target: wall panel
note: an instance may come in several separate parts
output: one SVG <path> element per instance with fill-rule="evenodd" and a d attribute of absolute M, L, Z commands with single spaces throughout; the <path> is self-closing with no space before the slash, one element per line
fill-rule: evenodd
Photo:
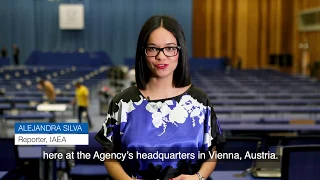
<path fill-rule="evenodd" d="M 194 31 L 193 48 L 193 53 L 195 57 L 216 57 L 227 56 L 235 63 L 238 56 L 242 59 L 244 68 L 264 68 L 269 67 L 269 54 L 293 54 L 293 66 L 288 72 L 300 72 L 301 56 L 301 51 L 298 46 L 305 38 L 308 42 L 310 47 L 309 49 L 311 61 L 320 60 L 320 46 L 316 46 L 320 39 L 320 32 L 299 32 L 298 27 L 298 16 L 300 11 L 306 9 L 320 7 L 320 0 L 198 0 L 194 0 L 195 8 L 206 6 L 206 8 L 203 8 L 206 12 L 201 15 L 195 13 L 193 19 Z M 202 25 L 202 27 L 197 26 Z"/>

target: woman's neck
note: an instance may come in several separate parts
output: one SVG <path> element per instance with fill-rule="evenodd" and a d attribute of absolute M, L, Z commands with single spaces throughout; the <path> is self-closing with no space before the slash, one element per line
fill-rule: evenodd
<path fill-rule="evenodd" d="M 150 78 L 148 83 L 144 92 L 146 96 L 150 98 L 151 99 L 160 99 L 172 97 L 176 92 L 177 89 L 174 86 L 172 82 L 172 79 L 168 78 L 158 79 L 160 78 Z"/>
<path fill-rule="evenodd" d="M 150 78 L 149 81 L 146 86 L 146 89 L 151 91 L 155 91 L 159 90 L 161 91 L 166 90 L 170 90 L 174 89 L 174 86 L 171 78 L 165 78 L 161 79 L 157 78 Z"/>

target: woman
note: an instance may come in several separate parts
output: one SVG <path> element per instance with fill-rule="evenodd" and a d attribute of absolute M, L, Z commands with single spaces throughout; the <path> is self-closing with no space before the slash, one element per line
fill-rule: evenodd
<path fill-rule="evenodd" d="M 172 179 L 176 180 L 180 179 L 189 180 L 207 179 L 214 169 L 216 164 L 216 160 L 209 160 L 207 156 L 198 157 L 198 152 L 212 152 L 218 150 L 225 141 L 208 96 L 201 90 L 191 84 L 186 43 L 183 31 L 177 21 L 170 17 L 164 16 L 152 16 L 142 27 L 137 44 L 135 68 L 136 72 L 136 85 L 119 92 L 111 101 L 107 117 L 96 137 L 108 153 L 117 152 L 124 153 L 128 152 L 126 160 L 105 160 L 106 169 L 113 179 L 119 180 L 132 179 Z"/>

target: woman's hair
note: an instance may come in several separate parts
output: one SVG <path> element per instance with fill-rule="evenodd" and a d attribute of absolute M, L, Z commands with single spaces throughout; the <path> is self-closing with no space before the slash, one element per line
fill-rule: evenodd
<path fill-rule="evenodd" d="M 160 27 L 164 28 L 173 34 L 176 39 L 178 44 L 181 48 L 179 51 L 179 55 L 178 64 L 173 74 L 173 85 L 178 88 L 188 86 L 191 82 L 188 61 L 188 57 L 186 43 L 184 33 L 181 27 L 177 21 L 173 17 L 156 15 L 148 19 L 143 26 L 140 32 L 137 44 L 135 64 L 136 78 L 136 84 L 139 89 L 145 89 L 150 77 L 151 73 L 146 61 L 143 47 L 145 47 L 149 38 L 150 34 L 156 29 Z"/>

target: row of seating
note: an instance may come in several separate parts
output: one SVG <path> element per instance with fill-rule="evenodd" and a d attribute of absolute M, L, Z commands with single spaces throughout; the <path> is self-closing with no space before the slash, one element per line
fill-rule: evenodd
<path fill-rule="evenodd" d="M 110 58 L 108 54 L 102 51 L 94 52 L 51 52 L 33 51 L 24 64 L 28 65 L 39 66 L 39 65 L 52 66 L 58 66 L 56 65 L 65 66 L 70 66 L 72 65 L 88 67 L 96 67 L 108 65 L 113 65 L 113 63 Z"/>
<path fill-rule="evenodd" d="M 277 93 L 306 92 L 319 92 L 320 83 L 318 81 L 307 78 L 297 76 L 293 76 L 285 74 L 270 70 L 233 70 L 229 73 L 221 72 L 207 71 L 193 71 L 193 83 L 197 84 L 206 90 L 212 92 L 226 92 L 223 90 L 229 90 L 235 92 L 237 91 L 249 93 L 264 93 L 262 91 L 273 93 Z"/>
<path fill-rule="evenodd" d="M 272 106 L 270 105 L 277 106 L 295 106 L 302 105 L 300 106 L 315 105 L 320 105 L 320 99 L 248 99 L 242 98 L 244 99 L 216 99 L 212 101 L 212 103 L 215 107 L 218 106 L 227 106 L 229 107 L 233 105 L 246 106 L 267 106 L 265 105 Z M 213 97 L 209 95 L 210 99 L 211 98 Z"/>
<path fill-rule="evenodd" d="M 58 67 L 54 68 L 48 68 L 40 67 L 38 72 L 38 68 L 31 67 L 27 67 L 23 69 L 7 68 L 8 69 L 2 68 L 2 72 L 0 76 L 0 81 L 3 86 L 1 87 L 2 91 L 18 91 L 22 89 L 28 92 L 33 92 L 36 90 L 36 86 L 37 82 L 41 79 L 46 79 L 51 81 L 59 91 L 69 91 L 73 90 L 72 86 L 78 81 L 82 82 L 89 87 L 95 85 L 102 79 L 106 78 L 107 67 L 93 68 L 78 68 L 74 66 L 72 67 L 64 68 L 62 69 Z M 29 69 L 33 69 L 32 73 L 29 73 Z M 21 76 L 19 71 L 24 72 Z"/>
<path fill-rule="evenodd" d="M 7 129 L 12 121 L 39 121 L 48 120 L 65 121 L 67 117 L 72 119 L 75 115 L 75 107 L 69 104 L 67 110 L 61 113 L 57 112 L 53 113 L 40 111 L 36 108 L 41 104 L 46 103 L 47 99 L 43 92 L 40 92 L 37 88 L 37 83 L 40 78 L 44 78 L 49 80 L 54 84 L 57 95 L 55 102 L 57 104 L 68 104 L 75 98 L 75 89 L 74 84 L 79 81 L 86 85 L 90 90 L 98 84 L 102 80 L 106 79 L 108 68 L 106 67 L 98 67 L 94 68 L 90 67 L 77 67 L 73 66 L 67 67 L 42 67 L 27 66 L 23 67 L 8 67 L 0 68 L 1 71 L 0 76 L 0 82 L 2 82 L 0 89 L 1 92 L 0 97 L 0 122 L 1 124 L 0 135 L 7 137 Z"/>
<path fill-rule="evenodd" d="M 0 96 L 0 104 L 3 109 L 8 109 L 9 107 L 21 109 L 28 108 L 27 106 L 29 103 L 31 110 L 37 104 L 46 101 L 46 98 L 43 93 L 38 91 L 37 86 L 38 81 L 42 78 L 50 80 L 54 84 L 57 94 L 56 103 L 69 103 L 75 95 L 74 84 L 79 81 L 81 82 L 89 88 L 96 86 L 101 80 L 106 78 L 107 67 L 93 68 L 78 68 L 74 66 L 65 68 L 57 67 L 14 67 L 2 68 L 0 69 L 2 72 L 0 76 L 0 81 L 2 85 L 0 89 L 2 96 Z M 20 72 L 23 72 L 28 74 L 30 70 L 32 70 L 28 78 L 25 78 L 25 76 L 18 76 L 11 79 L 10 74 L 16 74 Z"/>
<path fill-rule="evenodd" d="M 230 129 L 234 128 L 238 130 L 242 128 L 244 130 L 251 126 L 246 126 L 247 123 L 254 124 L 259 128 L 259 124 L 280 124 L 290 126 L 291 122 L 296 122 L 295 119 L 302 123 L 308 123 L 312 122 L 315 124 L 319 123 L 320 116 L 320 94 L 320 82 L 316 80 L 299 76 L 291 75 L 273 70 L 232 70 L 227 71 L 214 71 L 210 70 L 192 71 L 192 83 L 204 90 L 208 95 L 219 120 L 222 124 L 226 124 L 225 128 Z M 275 128 L 270 126 L 264 128 Z M 280 128 L 285 130 L 285 127 Z M 241 126 L 236 125 L 241 124 Z"/>
<path fill-rule="evenodd" d="M 320 112 L 319 105 L 320 103 L 319 94 L 315 93 L 299 93 L 290 94 L 282 92 L 278 93 L 276 92 L 272 93 L 268 92 L 261 93 L 253 92 L 243 89 L 229 87 L 229 89 L 221 89 L 221 92 L 212 92 L 216 88 L 214 84 L 207 84 L 203 89 L 207 92 L 216 113 L 221 122 L 229 124 L 233 123 L 235 124 L 247 122 L 256 123 L 280 123 L 278 124 L 288 123 L 292 120 L 298 119 L 311 120 L 316 124 L 320 118 Z M 0 97 L 0 109 L 5 110 L 15 109 L 20 110 L 35 110 L 36 105 L 46 100 L 41 92 L 35 91 L 33 86 L 28 89 L 24 89 L 24 91 L 17 91 L 7 92 L 5 97 Z M 93 70 L 89 68 L 82 68 L 70 67 L 68 75 L 63 75 L 50 79 L 54 82 L 60 82 L 63 84 L 67 82 L 71 84 L 75 82 L 73 77 L 70 78 L 69 75 L 84 76 L 83 72 L 91 74 Z M 233 75 L 238 74 L 243 78 L 245 74 L 249 77 L 256 77 L 258 78 L 266 76 L 285 77 L 289 80 L 293 76 L 284 75 L 275 71 L 245 71 L 237 71 L 230 73 Z M 60 91 L 56 100 L 57 103 L 69 103 L 74 96 L 74 90 L 70 91 Z M 67 69 L 61 70 L 63 69 L 58 70 L 55 68 L 49 68 L 48 71 L 50 74 L 67 72 Z M 94 71 L 101 74 L 101 78 L 107 69 L 104 67 Z M 210 75 L 203 71 L 197 72 L 198 76 L 194 74 L 200 82 L 199 74 Z M 228 74 L 216 72 L 212 74 L 219 74 L 219 77 L 228 77 Z M 272 118 L 276 120 L 266 121 L 260 119 Z M 4 71 L 14 71 L 17 69 L 1 69 Z M 93 83 L 99 82 L 102 78 L 100 79 L 96 79 Z M 212 76 L 207 77 L 203 76 L 202 79 L 208 79 Z M 39 69 L 46 70 L 47 69 L 39 67 Z M 25 71 L 22 69 L 18 69 L 18 71 Z M 33 69 L 36 67 L 31 67 L 28 69 Z M 307 82 L 310 80 L 304 80 Z M 313 90 L 318 91 L 315 88 Z"/>

